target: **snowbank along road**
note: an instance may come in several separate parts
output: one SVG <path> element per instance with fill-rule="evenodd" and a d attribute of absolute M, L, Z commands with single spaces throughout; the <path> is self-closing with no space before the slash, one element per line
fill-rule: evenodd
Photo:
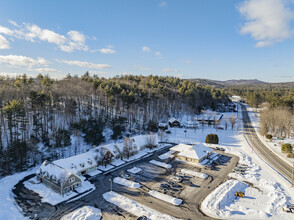
<path fill-rule="evenodd" d="M 267 147 L 263 144 L 263 143 L 259 138 L 254 128 L 251 123 L 247 110 L 245 106 L 241 104 L 242 109 L 242 113 L 244 125 L 244 133 L 250 145 L 257 154 L 263 159 L 279 173 L 288 181 L 291 183 L 292 175 L 292 168 L 289 164 L 284 161 Z"/>

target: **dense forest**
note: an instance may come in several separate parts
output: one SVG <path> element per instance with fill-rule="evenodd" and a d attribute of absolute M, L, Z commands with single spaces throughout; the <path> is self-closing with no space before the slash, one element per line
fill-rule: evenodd
<path fill-rule="evenodd" d="M 262 103 L 268 103 L 270 108 L 281 107 L 285 107 L 291 109 L 291 111 L 294 111 L 294 83 L 263 83 L 265 84 L 246 85 L 242 85 L 228 86 L 224 88 L 227 94 L 234 95 L 238 95 L 242 97 L 250 106 L 255 107 L 260 107 Z"/>
<path fill-rule="evenodd" d="M 161 121 L 167 121 L 169 117 L 179 117 L 183 114 L 190 115 L 199 114 L 202 109 L 210 108 L 214 110 L 219 102 L 230 102 L 224 90 L 207 85 L 203 85 L 191 80 L 184 80 L 173 77 L 151 76 L 136 76 L 132 75 L 120 76 L 107 79 L 89 75 L 89 72 L 80 77 L 68 75 L 63 80 L 55 80 L 46 75 L 41 74 L 34 78 L 30 78 L 25 75 L 14 78 L 4 77 L 0 78 L 0 175 L 4 176 L 14 172 L 24 170 L 40 163 L 45 159 L 53 160 L 81 152 L 82 144 L 93 145 L 98 145 L 110 139 L 120 139 L 126 134 L 135 134 L 147 132 L 154 129 L 154 125 Z M 68 149 L 74 148 L 73 152 Z"/>
<path fill-rule="evenodd" d="M 251 106 L 255 108 L 261 108 L 260 115 L 261 128 L 260 131 L 262 135 L 268 135 L 278 137 L 294 137 L 294 130 L 292 129 L 294 124 L 294 85 L 293 81 L 288 83 L 262 83 L 254 85 L 239 85 L 229 86 L 225 88 L 226 92 L 229 94 L 239 95 Z"/>

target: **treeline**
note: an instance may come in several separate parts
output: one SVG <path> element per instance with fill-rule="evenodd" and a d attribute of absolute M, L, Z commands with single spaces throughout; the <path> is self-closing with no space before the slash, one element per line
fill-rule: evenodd
<path fill-rule="evenodd" d="M 130 134 L 145 132 L 149 128 L 148 124 L 156 123 L 162 120 L 166 120 L 171 116 L 178 117 L 182 114 L 198 114 L 205 108 L 215 109 L 218 103 L 222 101 L 229 102 L 228 96 L 222 90 L 207 86 L 202 86 L 195 82 L 172 77 L 148 76 L 119 76 L 107 79 L 90 75 L 86 73 L 80 77 L 69 75 L 60 81 L 40 74 L 35 78 L 30 78 L 25 75 L 14 78 L 0 77 L 0 175 L 5 175 L 22 170 L 39 163 L 46 159 L 57 159 L 69 154 L 75 154 L 80 152 L 81 143 L 92 145 L 97 145 L 109 138 L 115 139 L 122 138 L 125 132 Z"/>
<path fill-rule="evenodd" d="M 261 112 L 260 114 L 261 132 L 262 135 L 267 135 L 279 137 L 293 137 L 293 132 L 294 116 L 292 112 L 291 112 L 289 108 L 282 107 L 278 107 L 276 108 L 264 108 Z"/>
<path fill-rule="evenodd" d="M 231 95 L 238 95 L 242 97 L 249 105 L 256 108 L 261 106 L 262 103 L 268 103 L 270 108 L 280 107 L 284 107 L 289 108 L 292 112 L 294 109 L 294 83 L 271 83 L 273 84 L 266 83 L 268 84 L 246 85 L 227 86 L 225 89 L 226 92 Z"/>

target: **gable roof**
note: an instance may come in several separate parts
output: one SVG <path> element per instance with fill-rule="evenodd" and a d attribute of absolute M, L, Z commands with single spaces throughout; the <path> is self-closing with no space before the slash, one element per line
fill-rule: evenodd
<path fill-rule="evenodd" d="M 62 159 L 57 160 L 53 162 L 53 163 L 70 171 L 74 173 L 78 173 L 79 172 L 97 165 L 95 158 L 94 160 L 94 155 L 93 151 L 91 151 L 84 153 L 80 154 L 70 157 Z"/>
<path fill-rule="evenodd" d="M 202 144 L 199 144 L 194 146 L 183 144 L 179 144 L 169 149 L 180 153 L 177 154 L 180 156 L 196 159 L 201 159 L 206 156 L 208 156 L 206 155 L 214 150 Z"/>
<path fill-rule="evenodd" d="M 73 173 L 51 162 L 49 162 L 45 160 L 39 168 L 36 173 L 36 174 L 49 177 L 50 179 L 55 180 L 56 180 L 56 182 L 60 181 L 61 186 L 63 186 L 67 180 Z"/>
<path fill-rule="evenodd" d="M 174 118 L 169 119 L 169 123 L 180 122 L 178 120 L 173 117 Z"/>

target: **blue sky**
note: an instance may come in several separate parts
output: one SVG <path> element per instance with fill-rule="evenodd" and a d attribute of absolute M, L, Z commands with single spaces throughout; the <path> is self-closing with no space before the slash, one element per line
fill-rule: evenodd
<path fill-rule="evenodd" d="M 88 71 L 92 74 L 107 77 L 124 74 L 161 75 L 169 75 L 184 78 L 203 78 L 219 80 L 238 79 L 258 79 L 271 82 L 294 81 L 294 58 L 293 29 L 294 9 L 292 0 L 180 0 L 142 0 L 66 1 L 28 1 L 0 0 L 0 75 L 16 75 L 24 73 L 34 76 L 40 73 L 48 74 L 56 78 L 61 78 L 68 73 L 81 75 Z"/>

